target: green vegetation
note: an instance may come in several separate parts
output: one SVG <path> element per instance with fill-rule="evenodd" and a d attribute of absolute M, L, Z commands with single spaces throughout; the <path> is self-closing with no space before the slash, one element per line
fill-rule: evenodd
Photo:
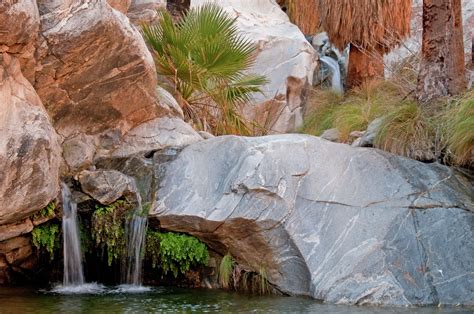
<path fill-rule="evenodd" d="M 45 249 L 50 255 L 50 259 L 52 260 L 54 259 L 55 251 L 60 248 L 60 229 L 58 223 L 48 223 L 43 225 L 37 226 L 33 229 L 32 234 L 32 241 L 36 248 L 40 250 Z"/>
<path fill-rule="evenodd" d="M 470 167 L 474 167 L 474 91 L 471 91 L 458 101 L 456 101 L 452 107 L 447 110 L 442 119 L 444 120 L 445 126 L 445 140 L 447 147 L 447 158 L 452 160 L 454 164 Z"/>
<path fill-rule="evenodd" d="M 343 96 L 328 90 L 314 89 L 310 95 L 307 113 L 301 132 L 308 134 L 319 136 L 326 130 L 332 128 L 338 129 L 341 142 L 348 142 L 351 131 L 361 131 L 365 130 L 370 122 L 395 107 L 402 99 L 398 85 L 383 81 L 367 81 L 344 96 Z"/>
<path fill-rule="evenodd" d="M 379 148 L 400 155 L 420 160 L 434 160 L 435 156 L 434 145 L 435 131 L 432 123 L 432 119 L 424 112 L 422 108 L 412 101 L 406 101 L 385 115 L 381 125 L 378 130 L 374 145 Z"/>
<path fill-rule="evenodd" d="M 222 259 L 220 265 L 219 264 L 218 276 L 219 282 L 223 288 L 228 289 L 230 284 L 234 266 L 234 261 L 231 255 L 230 254 L 226 254 Z"/>
<path fill-rule="evenodd" d="M 305 120 L 301 132 L 318 136 L 328 129 L 333 128 L 338 129 L 340 137 L 339 142 L 351 143 L 350 132 L 355 131 L 364 131 L 375 118 L 381 117 L 382 121 L 375 139 L 374 146 L 392 153 L 423 161 L 443 160 L 448 164 L 469 167 L 474 167 L 474 91 L 470 91 L 460 98 L 449 98 L 427 105 L 420 105 L 411 96 L 403 84 L 413 86 L 407 83 L 414 78 L 413 77 L 395 77 L 389 81 L 367 81 L 361 86 L 342 96 L 329 90 L 315 89 L 310 96 Z M 412 73 L 411 66 L 403 66 L 403 70 Z"/>
<path fill-rule="evenodd" d="M 156 66 L 158 73 L 169 80 L 170 86 L 184 112 L 187 121 L 192 123 L 196 128 L 218 134 L 235 134 L 250 135 L 250 130 L 248 124 L 240 114 L 240 106 L 250 101 L 253 93 L 261 92 L 261 86 L 267 81 L 263 76 L 245 73 L 254 63 L 254 45 L 248 40 L 239 35 L 235 22 L 222 8 L 215 4 L 205 4 L 188 12 L 179 23 L 175 24 L 170 14 L 164 10 L 160 12 L 160 22 L 155 26 L 146 26 L 142 29 L 144 37 L 154 52 Z"/>
<path fill-rule="evenodd" d="M 52 200 L 47 206 L 43 208 L 38 212 L 34 214 L 32 218 L 33 220 L 37 219 L 54 217 L 55 215 L 55 211 L 57 206 L 55 200 Z"/>
<path fill-rule="evenodd" d="M 107 255 L 107 259 L 109 267 L 116 260 L 118 260 L 124 251 L 125 247 L 125 242 L 124 219 L 125 215 L 131 208 L 131 204 L 123 200 L 119 200 L 105 207 L 97 206 L 92 218 L 92 237 L 97 247 L 102 249 Z"/>
<path fill-rule="evenodd" d="M 171 271 L 175 278 L 180 274 L 186 273 L 192 265 L 206 265 L 208 261 L 209 255 L 206 245 L 201 242 L 196 238 L 188 235 L 169 232 L 163 233 L 156 231 L 148 230 L 147 234 L 146 253 L 147 257 L 151 259 L 154 267 L 160 266 L 165 274 Z"/>

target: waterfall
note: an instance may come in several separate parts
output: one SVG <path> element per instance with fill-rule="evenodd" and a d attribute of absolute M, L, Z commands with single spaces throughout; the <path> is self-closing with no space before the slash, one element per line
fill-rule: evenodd
<path fill-rule="evenodd" d="M 330 69 L 332 73 L 332 89 L 337 92 L 339 93 L 343 93 L 343 89 L 342 85 L 340 67 L 338 62 L 332 58 L 327 56 L 322 56 L 321 55 L 320 60 L 327 65 Z"/>
<path fill-rule="evenodd" d="M 82 264 L 82 257 L 80 247 L 80 243 L 79 232 L 77 222 L 77 204 L 72 201 L 71 193 L 67 185 L 62 182 L 61 185 L 62 203 L 63 211 L 62 223 L 63 235 L 63 252 L 64 266 L 63 283 L 64 287 L 71 286 L 78 286 L 84 284 L 84 280 Z"/>
<path fill-rule="evenodd" d="M 137 191 L 137 207 L 134 212 L 132 217 L 127 220 L 126 231 L 126 248 L 124 266 L 125 270 L 122 274 L 122 280 L 124 284 L 136 286 L 140 286 L 142 282 L 142 270 L 143 254 L 142 250 L 144 249 L 147 226 L 148 218 L 148 213 L 143 210 L 140 194 Z"/>

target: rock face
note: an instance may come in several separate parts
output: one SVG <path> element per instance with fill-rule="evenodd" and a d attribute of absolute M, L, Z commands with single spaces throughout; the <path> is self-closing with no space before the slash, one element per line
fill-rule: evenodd
<path fill-rule="evenodd" d="M 40 24 L 40 19 L 38 9 L 35 0 L 19 0 L 15 1 L 0 1 L 0 53 L 6 52 L 15 56 L 21 62 L 23 74 L 32 83 L 34 78 L 35 64 L 34 53 L 35 53 L 38 36 L 38 32 Z"/>
<path fill-rule="evenodd" d="M 132 0 L 132 2 L 127 15 L 132 22 L 137 25 L 146 24 L 155 24 L 158 20 L 158 15 L 157 10 L 166 9 L 166 0 Z"/>
<path fill-rule="evenodd" d="M 1 132 L 0 143 L 0 225 L 20 220 L 45 206 L 56 196 L 58 189 L 58 176 L 61 151 L 56 133 L 51 124 L 40 100 L 30 83 L 22 75 L 19 62 L 5 53 L 0 55 L 0 128 Z"/>
<path fill-rule="evenodd" d="M 302 115 L 304 103 L 301 99 L 305 84 L 311 84 L 316 63 L 316 58 L 314 50 L 301 31 L 289 21 L 288 17 L 273 0 L 224 0 L 218 2 L 228 13 L 237 18 L 237 25 L 242 34 L 257 45 L 257 57 L 255 63 L 250 72 L 266 75 L 270 82 L 264 88 L 264 93 L 255 95 L 256 106 L 246 108 L 245 113 L 249 119 L 258 121 L 272 133 L 281 133 L 295 130 L 302 125 Z M 203 0 L 191 0 L 191 6 L 195 7 L 207 2 Z"/>
<path fill-rule="evenodd" d="M 132 0 L 107 0 L 108 4 L 115 9 L 125 14 L 127 13 L 131 4 Z"/>
<path fill-rule="evenodd" d="M 299 135 L 283 135 L 257 138 L 220 137 L 195 144 L 184 149 L 174 161 L 161 165 L 157 198 L 151 213 L 165 229 L 192 233 L 223 254 L 230 252 L 240 264 L 257 270 L 263 267 L 267 272 L 269 280 L 284 292 L 311 296 L 332 303 L 400 305 L 423 304 L 459 304 L 473 305 L 472 290 L 474 262 L 474 189 L 471 181 L 444 166 L 425 164 L 373 150 L 332 143 L 314 137 Z"/>
<path fill-rule="evenodd" d="M 53 119 L 54 125 L 59 134 L 67 138 L 81 133 L 95 134 L 115 128 L 122 134 L 143 122 L 168 114 L 169 109 L 158 104 L 156 92 L 157 79 L 152 58 L 141 36 L 124 15 L 111 8 L 105 1 L 90 1 L 82 0 L 65 7 L 42 7 L 41 16 L 42 23 L 41 32 L 46 40 L 40 58 L 42 69 L 37 75 L 35 87 Z"/>
<path fill-rule="evenodd" d="M 188 144 L 201 138 L 192 129 L 179 119 L 179 111 L 160 101 L 161 94 L 157 91 L 157 77 L 153 60 L 139 32 L 119 10 L 127 12 L 129 2 L 109 1 L 110 5 L 104 0 L 90 1 L 61 2 L 40 1 L 42 43 L 39 55 L 41 70 L 36 73 L 35 87 L 52 118 L 55 128 L 64 139 L 64 156 L 70 171 L 74 173 L 87 168 L 98 158 L 119 152 L 133 154 L 138 152 L 163 148 L 168 145 Z M 142 139 L 146 137 L 146 144 L 134 143 L 132 139 Z M 140 133 L 143 129 L 152 130 L 153 134 Z M 131 8 L 135 8 L 140 4 L 136 1 L 131 4 Z M 169 126 L 170 119 L 176 122 L 174 127 Z M 162 135 L 160 129 L 164 124 L 165 128 Z"/>

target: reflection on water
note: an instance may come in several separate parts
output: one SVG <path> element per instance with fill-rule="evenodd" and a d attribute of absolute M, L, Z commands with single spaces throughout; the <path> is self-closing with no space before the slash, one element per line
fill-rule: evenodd
<path fill-rule="evenodd" d="M 250 312 L 265 313 L 272 312 L 277 313 L 427 313 L 473 313 L 467 309 L 451 308 L 386 308 L 338 306 L 321 304 L 311 299 L 295 297 L 257 296 L 251 296 L 220 291 L 156 288 L 144 289 L 140 292 L 135 290 L 130 291 L 122 287 L 115 287 L 111 288 L 104 288 L 88 294 L 61 294 L 28 289 L 22 289 L 0 288 L 0 313 L 118 313 L 170 313 L 207 312 L 246 313 Z"/>

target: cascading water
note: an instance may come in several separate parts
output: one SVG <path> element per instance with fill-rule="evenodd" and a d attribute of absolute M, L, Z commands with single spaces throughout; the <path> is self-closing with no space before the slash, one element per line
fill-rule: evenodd
<path fill-rule="evenodd" d="M 321 55 L 320 60 L 329 67 L 332 73 L 332 89 L 335 91 L 339 93 L 343 93 L 343 88 L 342 84 L 341 77 L 340 67 L 338 62 L 332 58 L 327 56 L 322 56 Z"/>
<path fill-rule="evenodd" d="M 79 232 L 77 222 L 77 204 L 72 201 L 71 193 L 68 187 L 65 183 L 61 183 L 61 189 L 63 209 L 62 225 L 63 233 L 63 254 L 64 264 L 63 287 L 84 285 L 84 279 L 82 263 L 82 257 L 80 249 L 80 243 Z"/>
<path fill-rule="evenodd" d="M 140 194 L 137 192 L 137 207 L 134 212 L 132 217 L 127 221 L 126 230 L 126 248 L 124 266 L 126 272 L 122 272 L 123 279 L 122 280 L 125 285 L 140 286 L 142 282 L 142 271 L 143 253 L 142 251 L 144 247 L 148 220 L 148 213 L 143 210 Z"/>

